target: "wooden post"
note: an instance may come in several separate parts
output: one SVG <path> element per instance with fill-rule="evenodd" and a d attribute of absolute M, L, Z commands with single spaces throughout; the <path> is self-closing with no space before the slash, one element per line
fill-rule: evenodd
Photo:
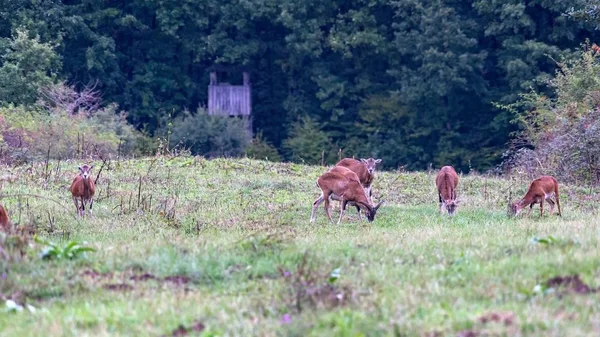
<path fill-rule="evenodd" d="M 245 86 L 249 86 L 250 84 L 250 80 L 249 73 L 247 72 L 243 72 L 243 85 Z"/>
<path fill-rule="evenodd" d="M 210 75 L 210 85 L 216 85 L 217 83 L 217 76 L 216 72 L 211 72 Z"/>

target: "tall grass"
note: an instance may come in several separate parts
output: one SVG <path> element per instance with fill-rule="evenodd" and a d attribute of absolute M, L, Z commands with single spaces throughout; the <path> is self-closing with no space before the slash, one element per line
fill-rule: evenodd
<path fill-rule="evenodd" d="M 600 323 L 597 292 L 581 292 L 567 282 L 562 286 L 547 282 L 550 278 L 576 275 L 591 288 L 600 286 L 597 203 L 593 190 L 561 184 L 564 217 L 507 218 L 506 202 L 524 194 L 529 180 L 520 177 L 500 178 L 477 175 L 460 176 L 459 195 L 463 200 L 455 218 L 439 215 L 433 172 L 404 173 L 398 171 L 379 173 L 373 185 L 374 198 L 386 200 L 373 223 L 360 222 L 354 212 L 348 212 L 341 225 L 330 225 L 320 207 L 315 225 L 309 225 L 311 205 L 319 193 L 314 181 L 326 168 L 243 159 L 235 160 L 179 156 L 109 162 L 99 177 L 93 219 L 78 219 L 67 190 L 79 163 L 72 161 L 2 168 L 2 201 L 14 222 L 33 227 L 39 237 L 62 246 L 74 240 L 97 250 L 75 259 L 43 260 L 37 256 L 43 247 L 31 240 L 21 260 L 0 260 L 0 312 L 8 298 L 21 305 L 30 304 L 38 310 L 0 314 L 0 336 L 59 335 L 63 336 L 170 335 L 176 330 L 202 336 L 485 336 L 596 336 Z"/>

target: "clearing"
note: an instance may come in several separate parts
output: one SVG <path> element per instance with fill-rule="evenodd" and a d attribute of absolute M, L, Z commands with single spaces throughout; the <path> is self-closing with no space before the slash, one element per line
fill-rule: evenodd
<path fill-rule="evenodd" d="M 589 188 L 560 185 L 564 217 L 546 216 L 540 220 L 537 205 L 529 219 L 506 217 L 510 187 L 513 200 L 525 194 L 529 178 L 495 178 L 478 175 L 461 176 L 458 193 L 462 201 L 455 218 L 438 215 L 434 172 L 379 172 L 373 187 L 375 200 L 386 199 L 373 223 L 359 222 L 354 207 L 349 208 L 341 225 L 329 224 L 321 206 L 314 225 L 308 224 L 312 203 L 320 193 L 314 181 L 326 168 L 240 159 L 206 159 L 181 156 L 111 162 L 102 172 L 97 185 L 93 219 L 78 220 L 67 188 L 82 162 L 55 162 L 2 168 L 2 195 L 23 195 L 1 199 L 14 222 L 34 226 L 38 237 L 64 247 L 71 239 L 97 250 L 73 259 L 42 260 L 39 255 L 45 245 L 24 234 L 3 239 L 10 261 L 0 258 L 0 336 L 358 336 L 597 336 L 600 332 L 599 294 L 600 268 L 598 196 Z M 94 178 L 102 163 L 95 162 Z M 334 219 L 339 203 L 334 202 Z"/>

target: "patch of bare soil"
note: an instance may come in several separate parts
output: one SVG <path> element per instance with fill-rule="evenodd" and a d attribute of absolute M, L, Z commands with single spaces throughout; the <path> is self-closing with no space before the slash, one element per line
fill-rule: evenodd
<path fill-rule="evenodd" d="M 485 324 L 492 322 L 505 324 L 503 325 L 508 326 L 509 326 L 513 324 L 515 320 L 515 314 L 512 312 L 491 312 L 483 315 L 478 319 L 480 323 Z"/>
<path fill-rule="evenodd" d="M 103 273 L 97 272 L 93 270 L 86 270 L 82 272 L 83 277 L 84 276 L 88 276 L 94 279 L 101 278 L 112 278 L 113 274 L 112 272 Z"/>
<path fill-rule="evenodd" d="M 183 326 L 185 325 L 180 325 L 169 334 L 165 335 L 162 336 L 164 337 L 169 336 L 178 337 L 185 336 L 192 332 L 201 332 L 205 329 L 205 325 L 203 323 L 199 322 L 195 322 L 192 326 L 188 327 Z"/>
<path fill-rule="evenodd" d="M 144 273 L 142 274 L 135 274 L 130 277 L 130 280 L 135 281 L 143 281 L 154 280 L 158 278 L 152 274 L 148 273 Z"/>
<path fill-rule="evenodd" d="M 85 270 L 80 275 L 90 278 L 95 282 L 98 281 L 110 282 L 115 280 L 124 282 L 118 283 L 104 283 L 103 288 L 110 290 L 121 291 L 132 290 L 137 282 L 145 282 L 153 280 L 159 283 L 164 284 L 168 283 L 177 286 L 182 286 L 192 282 L 189 277 L 181 275 L 172 275 L 164 277 L 165 278 L 158 277 L 150 273 L 135 273 L 131 274 L 131 271 L 117 274 L 111 272 L 103 273 L 92 270 Z M 128 280 L 134 283 L 125 283 Z"/>
<path fill-rule="evenodd" d="M 123 283 L 110 283 L 108 284 L 104 284 L 103 287 L 105 289 L 113 291 L 128 291 L 133 290 L 133 286 Z"/>
<path fill-rule="evenodd" d="M 597 291 L 597 289 L 592 288 L 581 280 L 577 274 L 576 275 L 564 276 L 557 276 L 546 281 L 546 287 L 561 289 L 566 292 L 581 294 L 587 294 L 592 293 Z"/>
<path fill-rule="evenodd" d="M 168 276 L 164 278 L 163 279 L 164 282 L 170 282 L 177 285 L 184 285 L 190 282 L 190 278 L 180 275 L 171 275 L 173 276 Z"/>
<path fill-rule="evenodd" d="M 481 335 L 481 333 L 477 331 L 473 330 L 464 330 L 457 333 L 457 337 L 477 337 Z"/>

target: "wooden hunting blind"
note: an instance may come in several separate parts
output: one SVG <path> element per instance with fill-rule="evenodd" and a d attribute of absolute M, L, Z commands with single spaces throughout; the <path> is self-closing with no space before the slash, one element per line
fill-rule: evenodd
<path fill-rule="evenodd" d="M 251 91 L 249 73 L 247 72 L 243 72 L 243 85 L 232 85 L 228 83 L 219 83 L 217 77 L 217 72 L 213 70 L 210 74 L 209 94 L 208 103 L 208 111 L 209 115 L 240 116 L 250 118 L 251 114 Z"/>

